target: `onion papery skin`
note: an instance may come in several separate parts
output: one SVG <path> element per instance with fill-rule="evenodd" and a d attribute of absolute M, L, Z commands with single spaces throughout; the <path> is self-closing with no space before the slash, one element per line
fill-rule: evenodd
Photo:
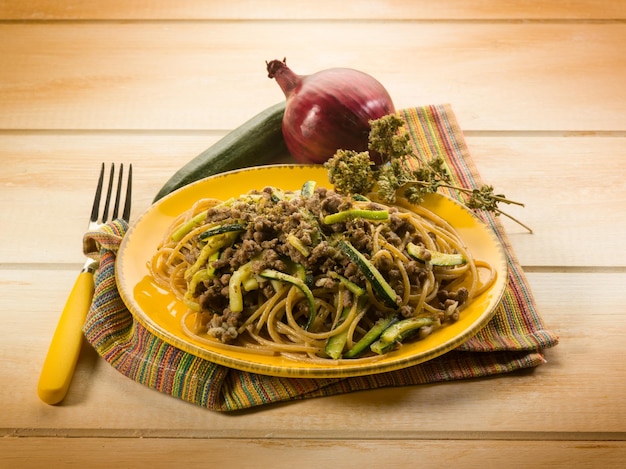
<path fill-rule="evenodd" d="M 380 82 L 364 72 L 348 68 L 331 68 L 309 75 L 300 76 L 294 73 L 283 62 L 273 61 L 268 64 L 269 77 L 276 79 L 286 97 L 286 107 L 282 125 L 282 130 L 286 145 L 294 159 L 301 163 L 309 163 L 322 164 L 333 156 L 338 149 L 351 150 L 360 152 L 368 150 L 368 140 L 370 129 L 369 121 L 396 112 L 389 94 Z M 369 154 L 373 161 L 378 164 L 377 155 Z"/>

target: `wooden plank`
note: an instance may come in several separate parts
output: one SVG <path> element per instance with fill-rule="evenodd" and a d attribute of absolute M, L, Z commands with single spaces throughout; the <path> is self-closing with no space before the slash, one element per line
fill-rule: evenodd
<path fill-rule="evenodd" d="M 424 469 L 461 466 L 465 468 L 506 467 L 511 469 L 533 467 L 569 468 L 576 467 L 600 467 L 608 469 L 621 468 L 626 454 L 626 444 L 622 441 L 571 441 L 559 442 L 527 441 L 486 441 L 378 439 L 374 440 L 355 439 L 346 441 L 299 439 L 265 439 L 261 440 L 239 439 L 212 439 L 106 438 L 80 439 L 48 438 L 5 438 L 0 440 L 0 462 L 9 467 L 38 468 L 52 460 L 68 465 L 95 468 L 110 468 L 114 456 L 115 464 L 121 467 L 137 467 L 141 466 L 162 467 L 168 466 L 174 461 L 183 461 L 187 464 L 205 466 L 208 461 L 218 466 L 256 469 L 260 467 L 287 468 L 317 468 L 323 465 L 334 466 L 339 461 L 347 461 L 352 466 L 404 467 L 408 461 L 419 460 L 419 466 Z"/>
<path fill-rule="evenodd" d="M 466 139 L 470 151 L 484 180 L 512 199 L 526 203 L 525 208 L 504 205 L 503 209 L 536 229 L 532 236 L 513 222 L 501 217 L 516 251 L 525 266 L 590 266 L 626 265 L 626 256 L 622 256 L 618 247 L 626 232 L 626 225 L 620 221 L 626 202 L 626 151 L 623 137 L 578 136 L 542 137 L 537 136 L 507 137 L 497 135 L 490 137 L 470 136 Z"/>
<path fill-rule="evenodd" d="M 105 133 L 92 135 L 70 134 L 52 134 L 4 135 L 0 147 L 0 159 L 3 163 L 0 197 L 0 225 L 15 228 L 2 231 L 0 247 L 0 262 L 29 262 L 82 263 L 82 238 L 88 222 L 101 163 L 134 163 L 133 206 L 130 218 L 135 219 L 149 207 L 155 194 L 175 171 L 219 138 L 214 135 L 156 135 Z M 32 249 L 41 243 L 42 236 L 46 238 L 46 250 Z M 15 226 L 15 220 L 21 220 L 21 226 Z M 14 236 L 17 230 L 21 236 Z"/>
<path fill-rule="evenodd" d="M 4 99 L 0 100 L 0 129 L 227 129 L 236 127 L 251 116 L 284 98 L 278 86 L 265 75 L 265 60 L 286 57 L 296 72 L 304 74 L 335 66 L 354 67 L 376 76 L 387 88 L 398 107 L 447 102 L 454 105 L 463 130 L 552 131 L 625 131 L 622 71 L 625 66 L 620 46 L 626 42 L 626 24 L 527 23 L 497 24 L 397 22 L 392 30 L 384 23 L 335 22 L 313 22 L 118 23 L 0 24 L 0 56 L 4 57 L 0 75 Z M 258 38 L 251 46 L 248 37 Z"/>
<path fill-rule="evenodd" d="M 490 378 L 410 387 L 391 388 L 281 404 L 230 414 L 208 411 L 147 388 L 124 377 L 107 364 L 89 347 L 84 347 L 68 397 L 61 406 L 49 406 L 39 401 L 35 391 L 41 365 L 59 314 L 76 273 L 72 270 L 22 269 L 0 269 L 0 317 L 4 332 L 0 348 L 0 382 L 12 384 L 0 387 L 0 402 L 4 403 L 0 422 L 1 436 L 228 438 L 293 438 L 354 439 L 356 427 L 360 438 L 385 439 L 428 438 L 447 439 L 478 438 L 484 440 L 497 439 L 499 434 L 508 439 L 582 438 L 623 439 L 626 434 L 626 402 L 623 391 L 623 338 L 626 333 L 625 289 L 626 273 L 529 273 L 529 280 L 547 328 L 559 334 L 562 343 L 546 352 L 547 363 L 533 370 Z M 104 401 L 115 405 L 102 406 Z"/>
<path fill-rule="evenodd" d="M 511 3 L 494 0 L 395 0 L 375 2 L 233 0 L 227 3 L 192 0 L 169 2 L 6 0 L 0 2 L 0 260 L 0 403 L 0 467 L 39 467 L 57 464 L 80 467 L 160 467 L 176 461 L 232 467 L 404 466 L 414 463 L 422 467 L 622 467 L 626 454 L 626 407 L 623 357 L 626 328 L 626 254 L 624 250 L 626 187 L 624 60 L 626 1 L 532 0 Z M 481 175 L 499 190 L 527 205 L 510 210 L 537 230 L 532 236 L 505 220 L 515 250 L 524 266 L 546 326 L 561 336 L 561 344 L 546 352 L 547 363 L 537 369 L 484 379 L 369 391 L 281 404 L 229 414 L 208 411 L 146 388 L 122 376 L 85 345 L 68 397 L 61 406 L 48 406 L 39 401 L 35 391 L 41 365 L 62 306 L 82 260 L 79 247 L 100 161 L 134 162 L 136 177 L 133 218 L 148 207 L 156 190 L 178 168 L 229 130 L 283 97 L 275 83 L 265 77 L 264 60 L 285 57 L 300 74 L 340 65 L 366 70 L 385 84 L 399 107 L 448 102 L 453 106 Z"/>
<path fill-rule="evenodd" d="M 0 160 L 4 163 L 0 178 L 0 225 L 14 228 L 0 231 L 0 262 L 55 263 L 82 263 L 81 241 L 92 199 L 100 162 L 134 163 L 136 182 L 134 186 L 133 220 L 149 207 L 154 195 L 175 171 L 218 139 L 219 135 L 207 133 L 29 133 L 5 134 L 0 141 Z M 502 218 L 521 263 L 526 266 L 597 267 L 626 264 L 626 252 L 621 248 L 626 230 L 626 220 L 618 215 L 626 204 L 626 151 L 622 137 L 562 137 L 496 136 L 469 136 L 466 142 L 484 180 L 511 198 L 526 203 L 526 208 L 503 207 L 536 230 L 532 236 L 517 225 Z M 43 235 L 46 240 L 46 250 L 33 250 L 41 241 Z M 579 210 L 585 204 L 594 210 Z M 602 243 L 589 241 L 601 237 Z M 21 220 L 21 226 L 15 226 L 15 220 Z"/>
<path fill-rule="evenodd" d="M 469 2 L 461 0 L 450 0 L 434 2 L 426 0 L 409 1 L 403 0 L 380 2 L 338 2 L 327 0 L 312 2 L 304 0 L 272 1 L 232 0 L 228 2 L 206 2 L 195 0 L 179 0 L 175 2 L 128 1 L 116 0 L 103 3 L 96 0 L 55 2 L 47 0 L 40 0 L 25 2 L 18 0 L 6 0 L 0 4 L 0 19 L 37 21 L 42 20 L 150 20 L 259 19 L 338 19 L 387 20 L 394 19 L 447 20 L 556 19 L 597 20 L 626 18 L 626 6 L 622 1 L 600 2 L 592 0 L 538 0 L 505 3 L 495 0 L 480 0 Z"/>

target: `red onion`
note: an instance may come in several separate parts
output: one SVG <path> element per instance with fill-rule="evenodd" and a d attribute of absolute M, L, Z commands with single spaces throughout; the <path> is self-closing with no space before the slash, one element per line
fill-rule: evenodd
<path fill-rule="evenodd" d="M 288 149 L 296 161 L 303 163 L 323 163 L 333 156 L 338 149 L 364 151 L 368 150 L 369 121 L 395 112 L 394 106 L 388 93 L 378 81 L 368 74 L 350 68 L 332 68 L 309 75 L 302 76 L 296 74 L 286 66 L 286 61 L 273 60 L 267 64 L 268 77 L 276 79 L 287 99 L 285 112 L 282 123 L 283 136 Z M 370 155 L 376 163 L 377 155 Z"/>

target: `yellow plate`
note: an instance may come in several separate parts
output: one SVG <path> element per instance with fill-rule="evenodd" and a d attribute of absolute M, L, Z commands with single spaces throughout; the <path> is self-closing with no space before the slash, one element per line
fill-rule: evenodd
<path fill-rule="evenodd" d="M 304 165 L 276 165 L 251 168 L 225 173 L 205 179 L 184 187 L 157 202 L 135 222 L 126 235 L 119 250 L 116 266 L 117 283 L 122 298 L 137 321 L 162 340 L 187 352 L 228 367 L 261 374 L 288 377 L 348 377 L 396 370 L 432 359 L 458 346 L 478 332 L 493 315 L 505 288 L 507 279 L 506 257 L 494 233 L 468 210 L 451 199 L 438 195 L 429 196 L 423 204 L 446 219 L 456 228 L 475 257 L 490 262 L 497 269 L 497 279 L 494 285 L 464 309 L 458 321 L 438 330 L 423 340 L 403 345 L 400 349 L 387 354 L 375 363 L 362 363 L 345 360 L 338 362 L 331 360 L 322 364 L 300 363 L 282 357 L 218 349 L 186 336 L 180 325 L 182 315 L 186 312 L 186 307 L 169 292 L 157 287 L 149 275 L 146 265 L 173 219 L 202 197 L 228 198 L 270 185 L 287 190 L 298 190 L 306 180 L 316 180 L 318 185 L 329 187 L 326 170 L 322 166 Z"/>

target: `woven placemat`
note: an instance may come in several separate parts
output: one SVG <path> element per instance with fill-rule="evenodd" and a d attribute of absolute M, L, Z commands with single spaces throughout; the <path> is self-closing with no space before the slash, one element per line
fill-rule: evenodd
<path fill-rule="evenodd" d="M 281 378 L 245 372 L 218 365 L 183 351 L 159 339 L 134 320 L 120 297 L 115 280 L 116 252 L 128 227 L 124 221 L 117 220 L 104 226 L 101 231 L 86 233 L 84 240 L 84 252 L 100 262 L 95 277 L 96 288 L 93 302 L 83 330 L 88 341 L 102 357 L 123 375 L 156 390 L 212 410 L 231 411 L 283 401 L 310 398 L 394 386 L 403 386 L 488 376 L 536 366 L 545 363 L 543 350 L 558 344 L 558 336 L 545 328 L 525 276 L 515 256 L 498 218 L 490 214 L 480 213 L 480 217 L 494 230 L 504 246 L 508 263 L 508 283 L 502 300 L 493 319 L 477 334 L 456 349 L 427 362 L 396 371 L 352 378 Z M 443 156 L 456 185 L 474 189 L 482 184 L 450 105 L 433 105 L 401 110 L 400 114 L 405 120 L 416 151 L 425 157 Z"/>

